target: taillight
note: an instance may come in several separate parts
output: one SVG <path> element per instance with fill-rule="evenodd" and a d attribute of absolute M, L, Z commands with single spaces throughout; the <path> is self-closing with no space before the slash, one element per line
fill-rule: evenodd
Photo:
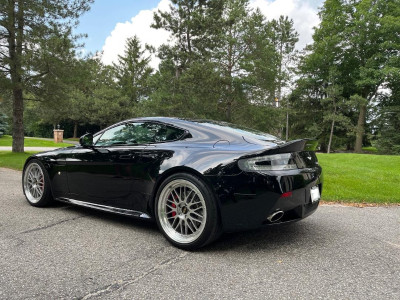
<path fill-rule="evenodd" d="M 294 159 L 293 158 L 292 153 L 283 153 L 281 154 L 277 154 L 264 156 L 256 157 L 245 159 L 240 159 L 238 162 L 239 168 L 245 171 L 269 171 L 292 170 L 298 168 Z"/>

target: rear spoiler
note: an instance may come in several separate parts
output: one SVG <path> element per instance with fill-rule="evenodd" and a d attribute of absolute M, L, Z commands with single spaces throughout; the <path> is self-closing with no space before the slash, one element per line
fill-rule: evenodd
<path fill-rule="evenodd" d="M 297 140 L 290 141 L 284 144 L 279 145 L 273 148 L 269 149 L 265 151 L 265 154 L 272 154 L 287 153 L 305 151 L 315 151 L 319 143 L 315 140 L 309 139 L 299 139 Z"/>
<path fill-rule="evenodd" d="M 289 142 L 275 146 L 275 147 L 260 151 L 256 152 L 240 157 L 240 159 L 242 159 L 254 157 L 264 155 L 270 155 L 275 154 L 288 153 L 304 151 L 315 151 L 319 143 L 315 140 L 307 139 L 299 139 L 297 140 L 289 141 Z"/>

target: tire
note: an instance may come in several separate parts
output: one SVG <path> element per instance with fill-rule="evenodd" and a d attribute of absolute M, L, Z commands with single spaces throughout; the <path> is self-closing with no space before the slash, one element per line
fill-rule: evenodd
<path fill-rule="evenodd" d="M 199 178 L 187 173 L 176 173 L 167 178 L 160 186 L 157 192 L 155 202 L 155 214 L 157 224 L 160 230 L 169 242 L 179 248 L 186 250 L 194 250 L 204 246 L 210 243 L 220 236 L 221 229 L 217 205 L 215 195 L 207 185 Z"/>
<path fill-rule="evenodd" d="M 22 177 L 22 181 L 23 191 L 26 198 L 29 204 L 36 207 L 41 207 L 48 206 L 53 200 L 50 183 L 49 177 L 47 172 L 42 163 L 38 159 L 33 159 L 25 166 Z"/>

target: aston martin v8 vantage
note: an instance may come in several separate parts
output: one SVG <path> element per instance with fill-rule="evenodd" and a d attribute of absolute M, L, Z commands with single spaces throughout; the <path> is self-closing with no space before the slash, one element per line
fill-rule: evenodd
<path fill-rule="evenodd" d="M 197 249 L 217 239 L 222 232 L 251 229 L 274 224 L 280 224 L 299 220 L 312 214 L 318 207 L 323 185 L 322 171 L 315 154 L 316 142 L 308 139 L 285 142 L 274 136 L 228 123 L 205 120 L 187 120 L 175 118 L 156 117 L 132 119 L 120 122 L 93 135 L 87 134 L 81 137 L 79 145 L 36 154 L 26 159 L 22 179 L 23 190 L 27 200 L 31 205 L 41 207 L 49 204 L 54 200 L 134 217 L 155 220 L 160 230 L 173 245 L 185 249 Z"/>

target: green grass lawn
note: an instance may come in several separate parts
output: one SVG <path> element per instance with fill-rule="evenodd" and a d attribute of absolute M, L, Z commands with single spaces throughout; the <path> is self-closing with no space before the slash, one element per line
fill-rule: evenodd
<path fill-rule="evenodd" d="M 64 143 L 55 143 L 52 141 L 38 139 L 32 138 L 25 138 L 24 141 L 24 146 L 29 147 L 64 147 L 73 146 L 72 144 Z M 0 138 L 0 146 L 12 146 L 12 137 L 8 135 L 5 135 Z"/>
<path fill-rule="evenodd" d="M 379 152 L 378 151 L 376 147 L 369 146 L 371 147 L 362 147 L 362 150 L 368 152 L 375 153 Z"/>
<path fill-rule="evenodd" d="M 79 142 L 80 138 L 68 138 L 66 139 L 63 140 L 70 141 Z"/>
<path fill-rule="evenodd" d="M 323 168 L 324 174 L 324 185 L 322 199 L 328 201 L 338 201 L 360 203 L 360 202 L 373 203 L 400 203 L 400 156 L 361 154 L 338 153 L 336 154 L 317 154 L 320 163 Z"/>
<path fill-rule="evenodd" d="M 10 151 L 0 151 L 0 167 L 4 167 L 13 169 L 18 170 L 22 170 L 24 164 L 26 159 L 31 155 L 38 152 L 13 153 Z"/>

